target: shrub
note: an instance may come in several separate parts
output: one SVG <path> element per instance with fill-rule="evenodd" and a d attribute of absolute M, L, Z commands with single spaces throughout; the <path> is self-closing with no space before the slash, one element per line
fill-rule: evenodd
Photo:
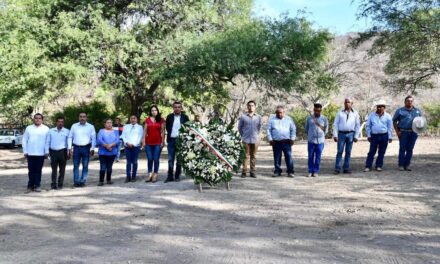
<path fill-rule="evenodd" d="M 440 103 L 429 103 L 431 104 L 427 104 L 423 105 L 423 109 L 425 113 L 425 115 L 427 119 L 428 124 L 428 128 L 440 128 Z"/>
<path fill-rule="evenodd" d="M 56 117 L 62 115 L 65 119 L 65 127 L 71 129 L 72 124 L 78 122 L 79 112 L 87 112 L 87 118 L 88 122 L 95 126 L 95 130 L 99 131 L 99 129 L 103 128 L 103 123 L 106 118 L 110 118 L 114 119 L 117 115 L 112 111 L 111 111 L 105 103 L 97 101 L 93 101 L 88 103 L 81 103 L 78 105 L 71 105 L 64 108 L 63 111 L 58 112 L 53 115 L 53 120 L 55 124 L 56 120 Z"/>

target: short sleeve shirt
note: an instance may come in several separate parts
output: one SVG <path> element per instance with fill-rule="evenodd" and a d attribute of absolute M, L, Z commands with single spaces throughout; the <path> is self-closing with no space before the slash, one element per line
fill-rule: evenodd
<path fill-rule="evenodd" d="M 397 125 L 399 129 L 411 129 L 412 127 L 412 123 L 415 117 L 418 117 L 422 115 L 421 111 L 417 108 L 414 107 L 410 110 L 404 107 L 397 109 L 395 113 L 393 118 L 393 122 L 397 122 L 398 124 Z"/>
<path fill-rule="evenodd" d="M 161 145 L 162 141 L 161 129 L 162 125 L 165 121 L 162 117 L 160 121 L 161 122 L 153 122 L 148 116 L 145 121 L 147 125 L 147 134 L 145 138 L 145 144 L 148 145 Z"/>

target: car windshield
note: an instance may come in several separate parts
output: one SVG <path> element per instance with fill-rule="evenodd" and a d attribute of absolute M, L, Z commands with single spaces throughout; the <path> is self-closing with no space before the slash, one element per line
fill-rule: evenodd
<path fill-rule="evenodd" d="M 14 131 L 10 131 L 5 130 L 1 131 L 0 130 L 0 135 L 7 136 L 13 136 L 14 135 Z"/>

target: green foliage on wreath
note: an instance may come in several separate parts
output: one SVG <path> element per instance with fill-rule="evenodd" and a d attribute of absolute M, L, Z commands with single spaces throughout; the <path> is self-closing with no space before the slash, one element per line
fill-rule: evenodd
<path fill-rule="evenodd" d="M 177 157 L 181 163 L 186 175 L 194 179 L 195 184 L 204 183 L 213 186 L 222 182 L 229 182 L 232 178 L 233 172 L 237 172 L 243 162 L 245 155 L 245 151 L 241 141 L 241 138 L 238 132 L 219 122 L 211 122 L 205 125 L 188 122 L 182 126 L 177 143 Z M 233 166 L 232 171 L 226 164 L 226 163 L 216 156 L 196 133 L 190 130 L 190 127 L 202 132 L 207 139 Z"/>

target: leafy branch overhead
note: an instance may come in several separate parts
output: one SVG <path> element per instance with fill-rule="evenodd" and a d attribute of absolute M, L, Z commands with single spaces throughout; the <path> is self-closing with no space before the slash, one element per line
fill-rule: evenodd
<path fill-rule="evenodd" d="M 415 92 L 419 89 L 433 88 L 433 83 L 434 77 L 439 76 L 440 70 L 440 2 L 436 0 L 362 0 L 361 3 L 359 17 L 368 18 L 372 19 L 373 25 L 368 31 L 361 33 L 358 38 L 354 39 L 353 44 L 356 48 L 365 41 L 369 39 L 375 39 L 369 54 L 373 56 L 380 53 L 385 53 L 389 55 L 389 60 L 384 70 L 389 77 L 383 84 L 396 92 Z"/>

